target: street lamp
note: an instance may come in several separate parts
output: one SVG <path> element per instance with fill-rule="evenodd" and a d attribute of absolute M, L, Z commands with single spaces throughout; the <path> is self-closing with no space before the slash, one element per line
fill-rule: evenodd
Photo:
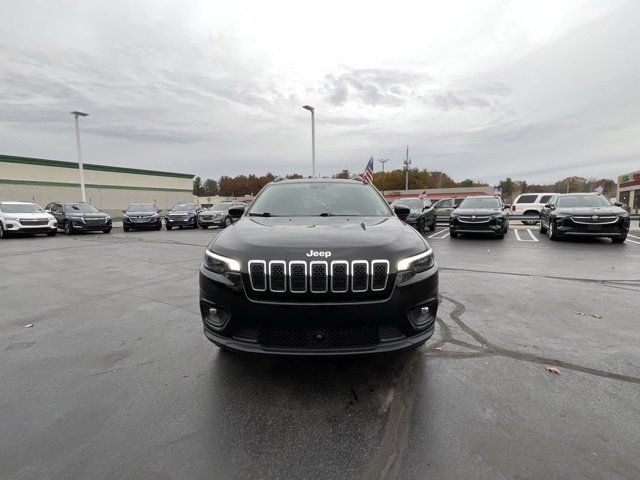
<path fill-rule="evenodd" d="M 310 112 L 311 114 L 312 143 L 312 178 L 315 178 L 316 174 L 315 173 L 315 108 L 309 105 L 306 105 L 302 107 Z"/>
<path fill-rule="evenodd" d="M 77 151 L 79 170 L 80 182 L 81 190 L 82 202 L 86 202 L 86 197 L 85 188 L 83 167 L 80 142 L 79 127 L 78 117 L 85 117 L 90 114 L 78 111 L 74 111 L 70 112 L 75 118 L 75 126 L 77 146 Z"/>
<path fill-rule="evenodd" d="M 384 181 L 385 171 L 384 169 L 385 163 L 389 161 L 389 159 L 379 159 L 378 161 L 381 163 L 382 167 L 382 191 L 383 197 L 385 194 Z"/>

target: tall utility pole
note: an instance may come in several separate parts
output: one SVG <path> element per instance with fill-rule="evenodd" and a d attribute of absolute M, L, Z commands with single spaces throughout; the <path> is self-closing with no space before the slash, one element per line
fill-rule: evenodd
<path fill-rule="evenodd" d="M 74 111 L 70 113 L 75 116 L 75 129 L 76 135 L 77 151 L 79 170 L 80 181 L 82 202 L 86 202 L 86 198 L 84 176 L 80 142 L 79 125 L 78 117 L 85 117 L 90 114 L 78 111 Z"/>
<path fill-rule="evenodd" d="M 408 145 L 407 144 L 406 151 L 406 157 L 403 163 L 404 163 L 405 177 L 405 190 L 408 190 L 408 179 L 409 167 L 411 164 L 411 160 L 409 159 L 409 155 L 408 150 L 409 152 Z"/>
<path fill-rule="evenodd" d="M 385 192 L 384 183 L 385 169 L 385 163 L 389 161 L 389 159 L 379 159 L 378 161 L 381 163 L 382 167 L 382 193 L 384 197 Z"/>
<path fill-rule="evenodd" d="M 310 112 L 311 114 L 312 143 L 312 178 L 316 178 L 315 167 L 315 108 L 309 105 L 306 105 L 302 107 Z"/>

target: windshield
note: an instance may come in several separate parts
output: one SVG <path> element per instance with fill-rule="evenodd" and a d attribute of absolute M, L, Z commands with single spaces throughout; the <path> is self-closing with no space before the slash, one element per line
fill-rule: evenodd
<path fill-rule="evenodd" d="M 459 208 L 468 209 L 496 209 L 500 208 L 500 201 L 496 198 L 488 198 L 484 197 L 480 198 L 468 197 L 460 204 Z"/>
<path fill-rule="evenodd" d="M 409 199 L 398 199 L 393 202 L 393 205 L 403 205 L 413 210 L 418 210 L 422 208 L 422 203 L 420 199 L 415 199 L 411 198 Z"/>
<path fill-rule="evenodd" d="M 274 184 L 265 188 L 252 205 L 248 215 L 279 216 L 390 216 L 391 212 L 385 201 L 372 187 L 358 183 L 319 183 Z"/>
<path fill-rule="evenodd" d="M 196 210 L 196 206 L 194 205 L 180 204 L 175 206 L 170 210 L 173 212 L 192 212 Z"/>
<path fill-rule="evenodd" d="M 97 213 L 100 211 L 92 205 L 78 203 L 80 204 L 65 204 L 64 209 L 66 213 Z"/>
<path fill-rule="evenodd" d="M 567 208 L 580 207 L 607 207 L 612 206 L 610 202 L 604 198 L 598 195 L 570 195 L 558 197 L 558 206 Z"/>
<path fill-rule="evenodd" d="M 0 203 L 0 211 L 7 213 L 44 213 L 43 209 L 37 205 L 29 203 L 25 204 Z"/>
<path fill-rule="evenodd" d="M 209 210 L 214 211 L 225 211 L 229 209 L 232 205 L 231 203 L 221 203 L 211 207 Z"/>
<path fill-rule="evenodd" d="M 133 204 L 128 207 L 126 211 L 129 212 L 151 212 L 155 213 L 156 211 L 153 205 L 147 205 Z"/>

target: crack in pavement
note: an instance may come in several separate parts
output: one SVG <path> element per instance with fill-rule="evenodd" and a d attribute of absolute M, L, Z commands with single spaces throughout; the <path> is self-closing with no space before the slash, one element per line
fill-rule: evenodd
<path fill-rule="evenodd" d="M 492 343 L 485 337 L 467 325 L 461 318 L 466 310 L 464 304 L 444 295 L 440 296 L 453 304 L 454 308 L 449 315 L 459 328 L 476 340 L 479 345 L 455 339 L 450 327 L 438 316 L 437 321 L 441 331 L 442 339 L 435 342 L 426 348 L 426 355 L 433 357 L 458 358 L 473 358 L 493 356 L 505 357 L 526 362 L 558 367 L 587 374 L 630 383 L 640 384 L 640 378 L 584 366 L 549 357 L 508 349 Z M 475 351 L 473 352 L 438 351 L 447 343 L 461 346 Z"/>

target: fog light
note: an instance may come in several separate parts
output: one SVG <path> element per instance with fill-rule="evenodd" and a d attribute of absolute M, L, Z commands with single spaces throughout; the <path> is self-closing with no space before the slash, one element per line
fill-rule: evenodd
<path fill-rule="evenodd" d="M 217 307 L 212 307 L 208 302 L 201 302 L 201 311 L 203 320 L 207 327 L 216 331 L 220 331 L 225 328 L 230 318 L 229 312 L 223 308 Z"/>
<path fill-rule="evenodd" d="M 437 309 L 437 301 L 433 300 L 426 305 L 415 307 L 409 311 L 408 317 L 413 327 L 417 330 L 423 330 L 433 324 Z"/>

